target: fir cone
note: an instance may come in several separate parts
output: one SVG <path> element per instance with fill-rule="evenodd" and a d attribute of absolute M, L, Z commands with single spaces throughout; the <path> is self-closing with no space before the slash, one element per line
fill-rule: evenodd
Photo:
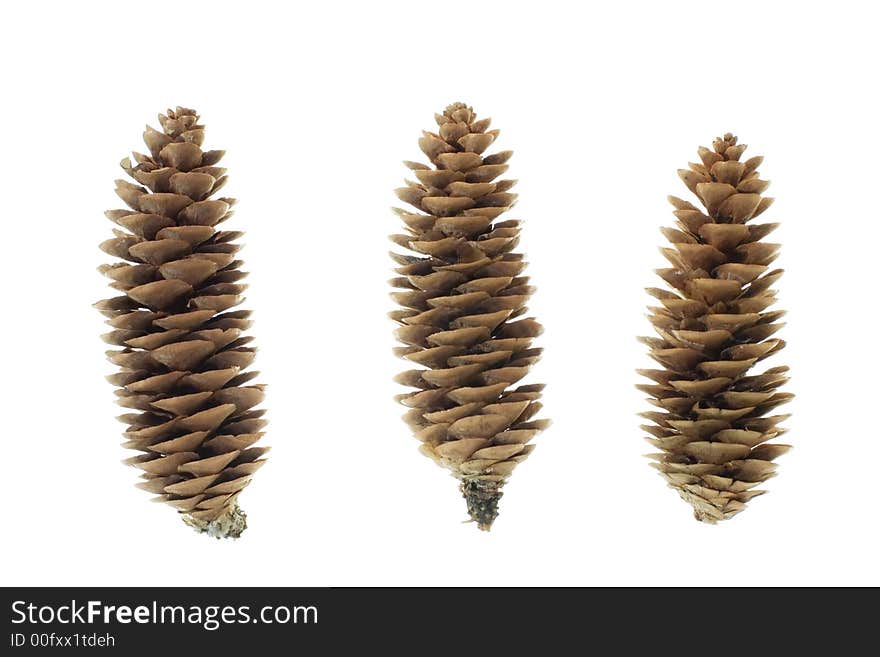
<path fill-rule="evenodd" d="M 762 241 L 779 224 L 754 222 L 774 201 L 761 195 L 770 184 L 760 179 L 757 170 L 763 157 L 740 160 L 746 147 L 729 133 L 713 142 L 713 149 L 699 148 L 700 163 L 678 173 L 704 209 L 676 197 L 670 197 L 678 227 L 662 230 L 674 247 L 661 250 L 673 266 L 656 272 L 673 289 L 648 289 L 661 305 L 650 308 L 650 320 L 660 338 L 643 338 L 662 370 L 639 370 L 654 384 L 639 386 L 659 410 L 641 414 L 654 424 L 643 427 L 652 437 L 647 440 L 661 452 L 653 455 L 654 465 L 680 496 L 694 507 L 696 519 L 711 523 L 737 515 L 750 499 L 765 492 L 756 488 L 775 474 L 775 459 L 791 447 L 769 442 L 785 432 L 778 425 L 789 416 L 769 414 L 794 396 L 777 390 L 787 379 L 787 366 L 772 367 L 759 374 L 751 371 L 754 365 L 782 349 L 785 343 L 775 336 L 784 312 L 769 310 L 777 298 L 772 288 L 783 270 L 769 268 L 780 246 Z"/>
<path fill-rule="evenodd" d="M 405 225 L 406 234 L 392 236 L 392 241 L 418 255 L 393 254 L 399 276 L 390 282 L 400 290 L 391 294 L 402 308 L 390 314 L 400 325 L 395 335 L 404 345 L 394 352 L 420 367 L 401 373 L 395 381 L 417 390 L 398 396 L 400 402 L 411 409 L 403 417 L 421 443 L 421 451 L 457 477 L 471 517 L 481 529 L 488 530 L 495 518 L 503 486 L 516 466 L 534 449 L 529 442 L 549 421 L 532 419 L 540 409 L 541 384 L 518 385 L 542 351 L 532 345 L 542 326 L 532 318 L 523 318 L 532 289 L 523 273 L 526 265 L 521 254 L 512 252 L 519 240 L 520 222 L 516 220 L 495 221 L 515 203 L 514 180 L 497 180 L 508 168 L 509 150 L 482 156 L 498 135 L 498 130 L 488 130 L 490 119 L 477 120 L 472 108 L 456 102 L 435 118 L 440 128 L 437 133 L 425 132 L 418 144 L 433 166 L 406 161 L 417 181 L 395 191 L 400 199 L 418 209 L 418 213 L 395 209 Z"/>
<path fill-rule="evenodd" d="M 108 351 L 108 357 L 120 370 L 108 379 L 117 386 L 118 404 L 133 411 L 119 417 L 127 425 L 125 446 L 142 453 L 125 461 L 143 471 L 139 487 L 159 496 L 155 499 L 173 506 L 190 526 L 214 536 L 239 536 L 247 524 L 236 499 L 263 463 L 267 448 L 255 447 L 265 423 L 262 410 L 252 410 L 263 400 L 263 385 L 246 385 L 258 372 L 245 372 L 256 354 L 244 332 L 250 327 L 249 311 L 235 310 L 244 292 L 242 262 L 236 259 L 238 232 L 217 230 L 217 225 L 232 216 L 233 198 L 211 198 L 226 182 L 225 170 L 217 165 L 224 151 L 201 149 L 205 131 L 193 109 L 178 108 L 159 116 L 162 132 L 148 126 L 143 136 L 150 154 L 133 153 L 135 165 L 125 158 L 120 165 L 137 184 L 118 179 L 115 191 L 130 209 L 111 210 L 105 214 L 122 229 L 114 230 L 115 237 L 100 244 L 103 251 L 123 261 L 99 268 L 122 294 L 96 304 L 113 330 L 102 337 L 106 342 L 123 348 Z"/>

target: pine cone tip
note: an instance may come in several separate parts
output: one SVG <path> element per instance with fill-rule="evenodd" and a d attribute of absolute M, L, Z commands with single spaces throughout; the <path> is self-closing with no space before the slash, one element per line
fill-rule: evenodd
<path fill-rule="evenodd" d="M 498 505 L 503 493 L 495 482 L 476 480 L 468 480 L 461 483 L 460 489 L 465 499 L 470 517 L 482 531 L 489 531 L 498 515 Z"/>
<path fill-rule="evenodd" d="M 472 125 L 477 117 L 472 106 L 462 102 L 455 102 L 447 105 L 442 114 L 435 114 L 436 121 L 441 128 L 444 124 L 455 123 L 462 123 L 468 125 Z"/>
<path fill-rule="evenodd" d="M 218 539 L 225 538 L 238 539 L 247 527 L 246 515 L 235 502 L 226 508 L 222 514 L 213 520 L 207 521 L 195 518 L 187 513 L 182 515 L 183 521 L 196 531 Z"/>
<path fill-rule="evenodd" d="M 719 154 L 723 154 L 728 147 L 736 145 L 738 141 L 737 136 L 730 132 L 726 132 L 722 137 L 716 137 L 713 143 L 713 147 Z"/>

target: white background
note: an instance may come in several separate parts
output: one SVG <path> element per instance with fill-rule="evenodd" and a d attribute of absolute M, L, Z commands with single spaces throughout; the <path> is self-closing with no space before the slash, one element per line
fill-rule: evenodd
<path fill-rule="evenodd" d="M 877 305 L 878 187 L 877 17 L 868 3 L 661 3 L 365 2 L 263 3 L 18 2 L 3 9 L 0 165 L 5 280 L 2 327 L 3 475 L 2 584 L 13 585 L 717 585 L 880 584 L 877 554 Z M 112 190 L 122 156 L 143 148 L 140 133 L 159 111 L 176 104 L 198 108 L 208 129 L 205 148 L 226 148 L 231 180 L 224 193 L 241 199 L 229 228 L 243 231 L 262 382 L 268 383 L 270 461 L 241 498 L 251 526 L 240 541 L 217 541 L 196 534 L 134 486 L 138 472 L 119 463 L 125 457 L 100 334 L 106 329 L 90 303 L 113 294 L 95 268 L 108 259 L 96 246 L 112 232 L 103 210 L 121 205 Z M 391 356 L 389 233 L 398 231 L 393 192 L 407 173 L 400 160 L 422 159 L 416 141 L 447 103 L 464 99 L 502 131 L 496 148 L 516 150 L 510 173 L 520 181 L 514 217 L 526 220 L 522 243 L 538 291 L 530 309 L 545 324 L 545 357 L 528 380 L 546 382 L 545 411 L 555 422 L 508 485 L 496 527 L 487 535 L 468 523 L 455 480 L 419 453 L 391 397 L 401 391 L 390 379 L 407 365 Z M 724 131 L 733 131 L 766 161 L 761 171 L 777 201 L 765 218 L 782 223 L 780 307 L 788 309 L 787 349 L 771 363 L 792 366 L 789 442 L 796 446 L 763 496 L 730 522 L 703 526 L 649 466 L 636 412 L 646 410 L 633 370 L 650 362 L 634 336 L 647 333 L 645 286 L 658 284 L 660 226 L 673 222 L 666 194 L 688 195 L 675 172 Z"/>

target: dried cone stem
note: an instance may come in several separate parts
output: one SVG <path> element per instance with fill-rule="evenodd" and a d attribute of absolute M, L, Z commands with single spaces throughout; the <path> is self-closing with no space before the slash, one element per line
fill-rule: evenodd
<path fill-rule="evenodd" d="M 775 460 L 791 446 L 769 443 L 786 431 L 777 425 L 789 416 L 770 414 L 794 396 L 777 390 L 787 379 L 788 367 L 772 367 L 759 374 L 751 372 L 754 365 L 782 349 L 785 343 L 775 336 L 784 312 L 767 310 L 776 300 L 772 287 L 783 271 L 770 268 L 780 245 L 761 241 L 778 226 L 753 222 L 771 205 L 773 199 L 761 196 L 770 183 L 760 180 L 757 169 L 763 158 L 740 159 L 746 148 L 729 133 L 713 142 L 713 149 L 699 148 L 700 162 L 678 174 L 703 207 L 670 196 L 678 228 L 662 230 L 673 246 L 661 250 L 672 266 L 657 272 L 671 289 L 648 289 L 660 304 L 650 308 L 650 319 L 659 337 L 643 339 L 663 369 L 639 371 L 654 383 L 640 386 L 658 410 L 641 414 L 653 423 L 643 427 L 652 437 L 647 440 L 660 450 L 653 464 L 686 501 L 693 506 L 697 520 L 713 523 L 739 513 L 750 499 L 765 492 L 756 488 L 775 474 Z"/>
<path fill-rule="evenodd" d="M 143 136 L 150 154 L 133 153 L 134 165 L 126 157 L 120 164 L 134 183 L 118 179 L 115 191 L 130 209 L 109 210 L 106 215 L 120 227 L 100 248 L 121 261 L 99 268 L 122 294 L 96 304 L 113 330 L 102 337 L 107 342 L 122 348 L 108 351 L 108 357 L 120 370 L 108 379 L 117 386 L 118 404 L 132 410 L 119 418 L 127 425 L 124 445 L 141 453 L 125 461 L 143 471 L 140 487 L 181 512 L 187 524 L 216 537 L 238 536 L 246 529 L 245 517 L 236 500 L 261 465 L 267 448 L 255 447 L 265 423 L 262 410 L 253 410 L 263 399 L 262 385 L 246 385 L 258 372 L 246 372 L 256 353 L 244 331 L 250 327 L 249 311 L 231 310 L 240 303 L 245 273 L 235 255 L 240 247 L 234 243 L 243 233 L 219 230 L 215 226 L 232 216 L 233 198 L 211 198 L 226 182 L 225 170 L 217 165 L 224 151 L 201 149 L 204 131 L 194 110 L 179 108 L 159 116 L 162 132 L 148 126 Z"/>
<path fill-rule="evenodd" d="M 531 344 L 542 331 L 540 323 L 524 316 L 532 288 L 523 273 L 526 265 L 521 255 L 513 252 L 519 240 L 520 222 L 516 220 L 495 221 L 515 203 L 514 180 L 496 180 L 506 172 L 510 150 L 483 156 L 499 133 L 489 129 L 489 119 L 477 120 L 472 108 L 456 102 L 436 117 L 438 133 L 425 132 L 418 143 L 432 165 L 405 162 L 417 180 L 396 191 L 399 198 L 420 212 L 395 209 L 405 225 L 405 234 L 391 236 L 394 242 L 417 255 L 392 254 L 398 266 L 392 296 L 402 308 L 390 314 L 400 325 L 395 335 L 403 345 L 395 352 L 418 367 L 403 373 L 395 380 L 417 390 L 398 396 L 400 403 L 412 409 L 403 417 L 421 443 L 421 451 L 458 477 L 471 518 L 486 531 L 495 519 L 502 488 L 516 465 L 524 460 L 534 447 L 529 442 L 549 421 L 532 419 L 540 409 L 541 384 L 518 385 L 542 351 Z"/>

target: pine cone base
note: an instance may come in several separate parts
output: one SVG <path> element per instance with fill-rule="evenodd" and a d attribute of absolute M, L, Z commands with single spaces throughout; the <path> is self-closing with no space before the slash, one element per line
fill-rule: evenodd
<path fill-rule="evenodd" d="M 236 502 L 224 507 L 223 513 L 215 519 L 207 521 L 188 514 L 181 515 L 184 523 L 200 533 L 204 533 L 217 539 L 226 538 L 239 538 L 247 527 L 246 515 L 240 508 Z"/>
<path fill-rule="evenodd" d="M 501 485 L 497 482 L 468 479 L 461 482 L 460 489 L 466 501 L 468 512 L 472 520 L 477 523 L 478 528 L 485 531 L 489 531 L 498 515 L 498 505 L 502 496 Z"/>

